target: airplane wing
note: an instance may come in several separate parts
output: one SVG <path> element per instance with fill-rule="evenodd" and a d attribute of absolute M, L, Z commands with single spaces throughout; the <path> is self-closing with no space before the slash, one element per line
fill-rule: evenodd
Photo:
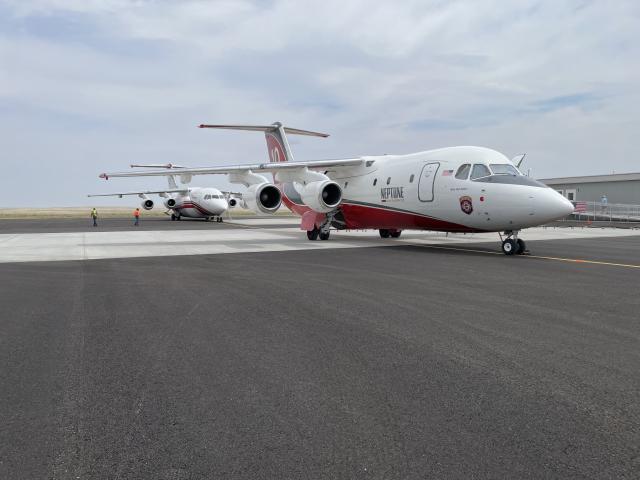
<path fill-rule="evenodd" d="M 324 170 L 343 167 L 357 166 L 362 164 L 366 161 L 361 158 L 352 158 L 350 159 L 322 160 L 303 162 L 278 162 L 254 164 L 215 166 L 207 167 L 181 168 L 178 174 L 191 176 L 196 175 L 225 174 L 245 172 L 249 171 L 258 172 L 274 172 L 306 168 L 313 169 L 322 169 Z M 147 171 L 136 171 L 103 173 L 98 177 L 106 179 L 113 177 L 161 176 L 176 175 L 177 172 L 169 170 L 151 170 Z"/>
<path fill-rule="evenodd" d="M 136 196 L 151 194 L 176 193 L 187 193 L 189 189 L 164 189 L 166 190 L 152 191 L 128 192 L 121 192 L 105 194 L 90 194 L 86 196 L 91 197 L 115 196 L 121 197 L 131 195 L 138 195 Z"/>

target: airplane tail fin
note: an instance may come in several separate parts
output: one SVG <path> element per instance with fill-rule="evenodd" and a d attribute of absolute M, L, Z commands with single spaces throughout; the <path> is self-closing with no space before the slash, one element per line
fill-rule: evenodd
<path fill-rule="evenodd" d="M 267 126 L 247 125 L 210 125 L 203 124 L 198 127 L 200 128 L 228 129 L 233 130 L 256 131 L 262 131 L 265 135 L 270 163 L 279 162 L 290 162 L 294 161 L 290 146 L 287 139 L 286 134 L 313 136 L 321 137 L 325 138 L 329 136 L 328 134 L 316 132 L 285 127 L 279 122 Z"/>

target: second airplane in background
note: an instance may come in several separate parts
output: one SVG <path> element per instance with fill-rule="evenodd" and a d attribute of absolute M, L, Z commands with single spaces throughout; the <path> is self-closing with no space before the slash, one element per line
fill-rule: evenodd
<path fill-rule="evenodd" d="M 141 207 L 146 210 L 154 209 L 155 202 L 147 196 L 152 195 L 157 195 L 164 199 L 162 204 L 171 214 L 171 220 L 180 220 L 184 217 L 202 219 L 213 221 L 222 222 L 222 215 L 230 208 L 241 207 L 242 201 L 234 192 L 224 192 L 212 187 L 196 187 L 178 186 L 173 175 L 168 173 L 169 188 L 162 190 L 138 191 L 88 195 L 88 197 L 117 196 L 121 198 L 125 196 L 137 196 L 143 199 Z M 187 167 L 170 164 L 146 164 L 144 165 L 131 165 L 132 168 L 146 168 L 183 169 Z"/>

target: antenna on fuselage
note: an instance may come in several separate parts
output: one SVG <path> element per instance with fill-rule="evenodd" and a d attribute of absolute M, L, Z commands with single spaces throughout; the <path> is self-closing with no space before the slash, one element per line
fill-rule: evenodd
<path fill-rule="evenodd" d="M 526 153 L 515 156 L 511 159 L 512 163 L 519 169 L 524 160 L 527 154 Z"/>

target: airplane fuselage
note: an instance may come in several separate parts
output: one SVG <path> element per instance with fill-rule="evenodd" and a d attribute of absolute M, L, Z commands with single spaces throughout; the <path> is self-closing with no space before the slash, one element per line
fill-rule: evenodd
<path fill-rule="evenodd" d="M 227 200 L 219 190 L 214 188 L 207 188 L 193 187 L 189 189 L 187 194 L 177 194 L 172 197 L 176 202 L 175 206 L 169 208 L 178 216 L 192 218 L 206 218 L 217 217 L 223 214 L 229 207 Z"/>
<path fill-rule="evenodd" d="M 480 147 L 452 147 L 406 155 L 363 157 L 365 164 L 354 168 L 325 172 L 343 188 L 343 201 L 333 226 L 351 229 L 422 229 L 457 232 L 517 230 L 545 223 L 573 212 L 573 206 L 557 192 L 543 184 L 519 173 L 507 158 L 497 151 Z M 294 184 L 280 184 L 285 205 L 301 216 L 310 209 L 302 204 Z"/>

